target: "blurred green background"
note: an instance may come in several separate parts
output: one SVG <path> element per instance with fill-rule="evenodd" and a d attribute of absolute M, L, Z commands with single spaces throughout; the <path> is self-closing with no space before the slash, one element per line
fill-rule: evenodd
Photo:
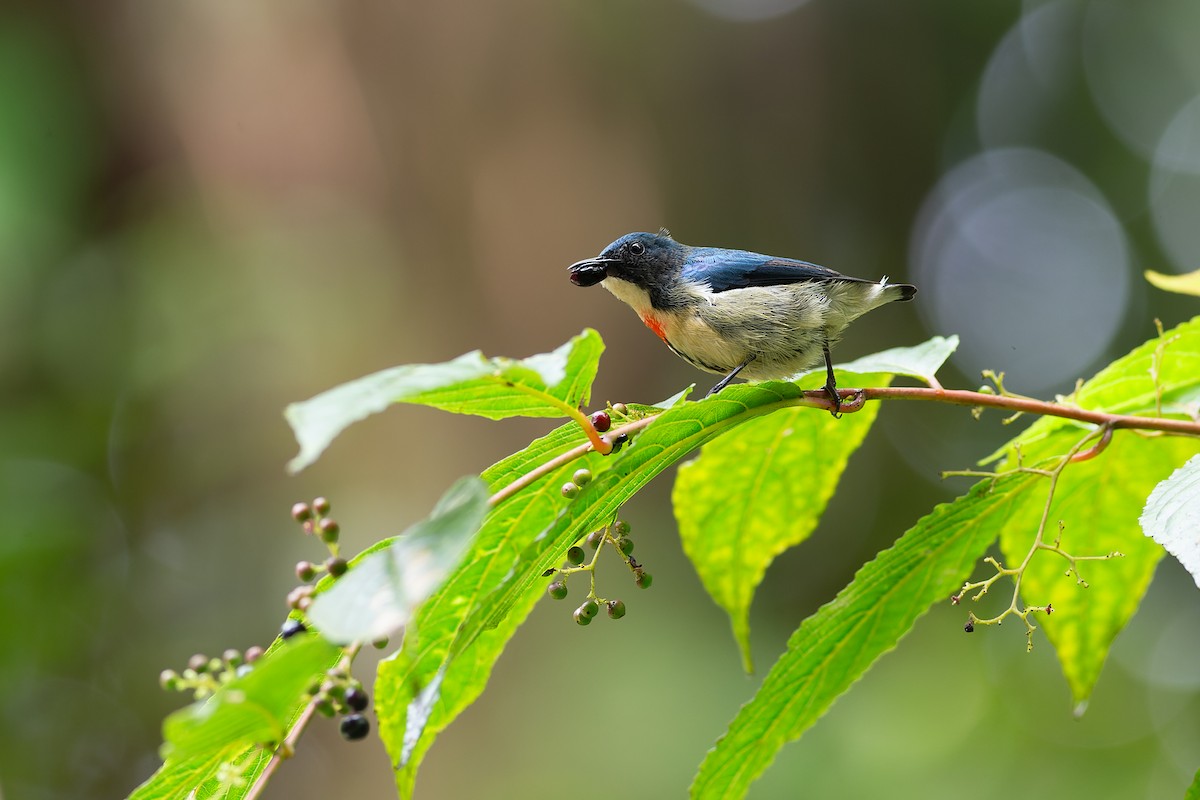
<path fill-rule="evenodd" d="M 428 2 L 334 0 L 9 2 L 0 9 L 0 768 L 0 795 L 9 800 L 122 797 L 155 769 L 160 721 L 181 700 L 157 689 L 156 674 L 198 652 L 268 643 L 282 618 L 295 560 L 318 555 L 286 516 L 292 501 L 328 494 L 351 552 L 420 518 L 455 477 L 478 471 L 547 429 L 546 421 L 489 422 L 403 407 L 354 428 L 297 479 L 282 472 L 295 447 L 280 413 L 285 404 L 390 364 L 443 360 L 473 348 L 516 357 L 550 349 L 590 325 L 609 342 L 594 399 L 658 401 L 692 381 L 711 383 L 661 347 L 612 296 L 570 286 L 564 268 L 627 231 L 670 227 L 679 240 L 801 257 L 854 275 L 911 280 L 921 288 L 915 304 L 883 309 L 857 323 L 834 355 L 842 360 L 945 333 L 964 337 L 944 382 L 973 388 L 983 367 L 1008 371 L 1010 389 L 1050 397 L 1152 335 L 1155 316 L 1171 325 L 1195 313 L 1195 303 L 1148 288 L 1140 270 L 1187 271 L 1200 266 L 1200 7 L 1190 0 L 961 3 L 948 0 L 743 0 Z M 1020 627 L 962 635 L 963 610 L 939 606 L 754 787 L 753 797 L 1178 797 L 1200 762 L 1200 617 L 1193 582 L 1169 559 L 1108 664 L 1088 713 L 1078 722 L 1045 639 L 1027 656 Z M 642 559 L 656 575 L 654 591 L 637 595 L 617 568 L 600 578 L 630 604 L 626 620 L 579 629 L 560 606 L 542 603 L 500 662 L 488 693 L 434 746 L 417 787 L 424 798 L 681 797 L 703 754 L 759 680 L 743 676 L 727 624 L 681 556 L 668 504 L 669 476 L 627 508 Z M 814 538 L 771 568 L 753 611 L 755 660 L 765 671 L 794 627 L 931 506 L 964 490 L 937 472 L 967 466 L 1011 434 L 993 414 L 976 423 L 962 410 L 895 405 L 885 408 Z M 390 796 L 390 766 L 377 738 L 352 746 L 318 723 L 268 791 L 268 797 Z"/>

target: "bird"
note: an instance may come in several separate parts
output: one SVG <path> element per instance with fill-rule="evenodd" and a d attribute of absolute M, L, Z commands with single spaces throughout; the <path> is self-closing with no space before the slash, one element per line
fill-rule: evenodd
<path fill-rule="evenodd" d="M 621 236 L 593 258 L 578 261 L 568 267 L 572 283 L 583 288 L 599 284 L 630 307 L 675 354 L 702 371 L 724 375 L 706 396 L 720 392 L 737 376 L 753 381 L 792 378 L 824 361 L 827 378 L 823 388 L 833 404 L 832 413 L 837 416 L 841 406 L 829 351 L 849 323 L 866 312 L 893 301 L 910 301 L 917 292 L 914 285 L 856 278 L 808 262 L 734 249 L 689 246 L 675 240 L 665 228 L 657 233 L 635 232 Z"/>

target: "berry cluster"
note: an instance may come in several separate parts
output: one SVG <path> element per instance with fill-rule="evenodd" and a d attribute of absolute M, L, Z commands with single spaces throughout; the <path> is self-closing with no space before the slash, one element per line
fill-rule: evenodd
<path fill-rule="evenodd" d="M 306 534 L 318 536 L 328 549 L 329 557 L 320 565 L 306 560 L 298 562 L 295 567 L 295 574 L 305 585 L 298 586 L 290 592 L 287 599 L 289 607 L 303 612 L 311 604 L 314 587 L 308 584 L 324 573 L 336 578 L 344 574 L 348 567 L 347 561 L 339 555 L 338 543 L 341 526 L 329 515 L 331 504 L 325 497 L 318 497 L 310 503 L 298 502 L 292 506 L 292 516 L 302 527 Z"/>
<path fill-rule="evenodd" d="M 242 652 L 232 648 L 225 650 L 220 657 L 209 657 L 203 654 L 195 654 L 189 660 L 186 668 L 180 672 L 172 669 L 164 669 L 160 674 L 159 682 L 163 689 L 170 691 L 191 691 L 196 700 L 205 698 L 236 677 L 240 677 L 252 669 L 252 665 L 264 652 L 263 647 L 253 646 Z"/>
<path fill-rule="evenodd" d="M 345 666 L 338 666 L 329 670 L 321 681 L 314 683 L 309 689 L 308 694 L 318 713 L 330 718 L 339 714 L 343 715 L 339 728 L 342 736 L 349 741 L 356 741 L 365 738 L 370 730 L 370 723 L 363 713 L 369 704 L 369 695 L 363 688 L 361 683 L 351 675 Z"/>
<path fill-rule="evenodd" d="M 648 588 L 652 583 L 652 576 L 632 555 L 634 543 L 629 534 L 631 529 L 628 522 L 620 521 L 591 532 L 585 539 L 586 544 L 596 551 L 589 560 L 583 547 L 575 545 L 567 549 L 565 566 L 546 570 L 544 577 L 554 576 L 554 580 L 547 586 L 547 593 L 552 599 L 561 600 L 568 596 L 567 579 L 578 572 L 589 572 L 590 586 L 588 594 L 581 605 L 574 610 L 573 617 L 577 624 L 584 626 L 589 625 L 603 606 L 611 619 L 620 619 L 626 615 L 625 603 L 618 599 L 606 599 L 596 595 L 595 570 L 599 554 L 606 543 L 613 548 L 634 574 L 638 588 Z M 575 475 L 575 484 L 579 482 L 580 473 L 587 470 L 580 470 Z"/>
<path fill-rule="evenodd" d="M 589 417 L 590 425 L 600 434 L 604 434 L 611 429 L 612 422 L 612 414 L 627 420 L 631 415 L 625 404 L 617 403 L 610 406 L 608 411 L 597 411 Z M 629 440 L 627 433 L 618 433 L 614 436 L 600 436 L 603 440 L 611 444 L 611 450 L 607 453 L 614 456 Z"/>

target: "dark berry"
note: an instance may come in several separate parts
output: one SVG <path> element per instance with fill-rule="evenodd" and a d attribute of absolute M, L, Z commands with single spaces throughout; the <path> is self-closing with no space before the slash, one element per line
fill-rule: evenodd
<path fill-rule="evenodd" d="M 345 573 L 348 567 L 347 561 L 343 558 L 339 557 L 330 557 L 325 563 L 325 567 L 329 574 L 335 578 L 340 576 Z"/>
<path fill-rule="evenodd" d="M 311 581 L 316 576 L 316 566 L 310 562 L 306 561 L 299 561 L 295 567 L 295 573 L 298 579 L 305 582 Z"/>
<path fill-rule="evenodd" d="M 331 504 L 324 496 L 316 498 L 312 502 L 312 508 L 317 514 L 324 515 L 328 514 L 331 508 Z"/>
<path fill-rule="evenodd" d="M 974 621 L 968 621 L 964 626 L 964 631 L 967 633 L 973 633 L 975 628 L 974 627 Z"/>
<path fill-rule="evenodd" d="M 548 595 L 553 599 L 560 600 L 566 597 L 568 593 L 568 589 L 566 583 L 561 581 L 556 581 L 549 584 L 547 591 Z"/>
<path fill-rule="evenodd" d="M 342 736 L 348 741 L 355 741 L 360 740 L 366 737 L 370 730 L 370 724 L 366 717 L 360 714 L 354 713 L 343 718 L 340 724 L 340 731 Z"/>
<path fill-rule="evenodd" d="M 588 598 L 577 610 L 578 612 L 590 618 L 596 616 L 599 610 L 599 606 L 595 599 Z"/>
<path fill-rule="evenodd" d="M 633 552 L 634 546 L 633 540 L 627 537 L 621 537 L 616 540 L 616 546 L 621 553 L 628 556 Z"/>
<path fill-rule="evenodd" d="M 561 492 L 564 498 L 573 499 L 579 494 L 579 486 L 573 482 L 569 481 L 564 483 L 561 489 Z"/>
<path fill-rule="evenodd" d="M 608 431 L 611 426 L 611 419 L 608 413 L 604 411 L 596 411 L 590 418 L 593 426 L 598 432 L 602 433 Z"/>
<path fill-rule="evenodd" d="M 582 547 L 576 546 L 572 546 L 567 552 L 566 557 L 569 562 L 574 565 L 582 564 L 585 558 L 585 553 Z"/>
<path fill-rule="evenodd" d="M 638 570 L 635 575 L 635 583 L 639 588 L 646 589 L 652 585 L 653 581 L 653 575 L 642 570 Z"/>
<path fill-rule="evenodd" d="M 583 613 L 582 607 L 573 611 L 573 617 L 577 624 L 581 626 L 586 626 L 592 623 L 592 616 L 589 616 Z"/>
<path fill-rule="evenodd" d="M 626 607 L 622 600 L 611 600 L 606 604 L 608 616 L 614 620 L 622 618 L 626 613 Z"/>
<path fill-rule="evenodd" d="M 312 518 L 313 513 L 311 507 L 306 503 L 298 502 L 293 505 L 291 512 L 294 519 L 298 522 L 304 522 Z"/>
<path fill-rule="evenodd" d="M 594 549 L 598 547 L 603 541 L 605 534 L 604 529 L 600 529 L 589 533 L 586 539 L 587 545 Z"/>
<path fill-rule="evenodd" d="M 332 544 L 338 541 L 340 531 L 340 527 L 336 521 L 330 518 L 325 518 L 320 521 L 318 527 L 321 539 L 327 544 Z"/>
<path fill-rule="evenodd" d="M 622 520 L 617 522 L 613 527 L 613 535 L 617 537 L 627 537 L 631 530 L 630 524 L 626 521 Z"/>
<path fill-rule="evenodd" d="M 255 661 L 263 655 L 264 649 L 260 646 L 255 645 L 247 649 L 244 654 L 245 662 L 250 663 Z"/>
<path fill-rule="evenodd" d="M 609 454 L 615 454 L 620 450 L 623 445 L 627 443 L 629 438 L 627 434 L 621 433 L 616 436 L 612 441 L 612 448 Z"/>
<path fill-rule="evenodd" d="M 344 700 L 347 706 L 355 711 L 363 711 L 367 706 L 369 702 L 368 694 L 360 688 L 356 687 L 351 687 L 345 692 Z"/>
<path fill-rule="evenodd" d="M 574 483 L 581 487 L 585 485 L 591 481 L 593 476 L 590 470 L 585 468 L 576 469 L 572 479 Z"/>
<path fill-rule="evenodd" d="M 288 619 L 282 624 L 280 635 L 282 639 L 286 640 L 306 631 L 307 629 L 303 623 L 295 619 Z"/>

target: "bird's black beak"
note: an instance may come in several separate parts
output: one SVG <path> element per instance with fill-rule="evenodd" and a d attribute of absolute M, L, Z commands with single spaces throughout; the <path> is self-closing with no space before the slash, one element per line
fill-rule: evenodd
<path fill-rule="evenodd" d="M 613 261 L 612 259 L 598 257 L 577 262 L 569 267 L 570 279 L 575 285 L 583 287 L 592 286 L 604 280 L 607 276 L 607 264 Z"/>

